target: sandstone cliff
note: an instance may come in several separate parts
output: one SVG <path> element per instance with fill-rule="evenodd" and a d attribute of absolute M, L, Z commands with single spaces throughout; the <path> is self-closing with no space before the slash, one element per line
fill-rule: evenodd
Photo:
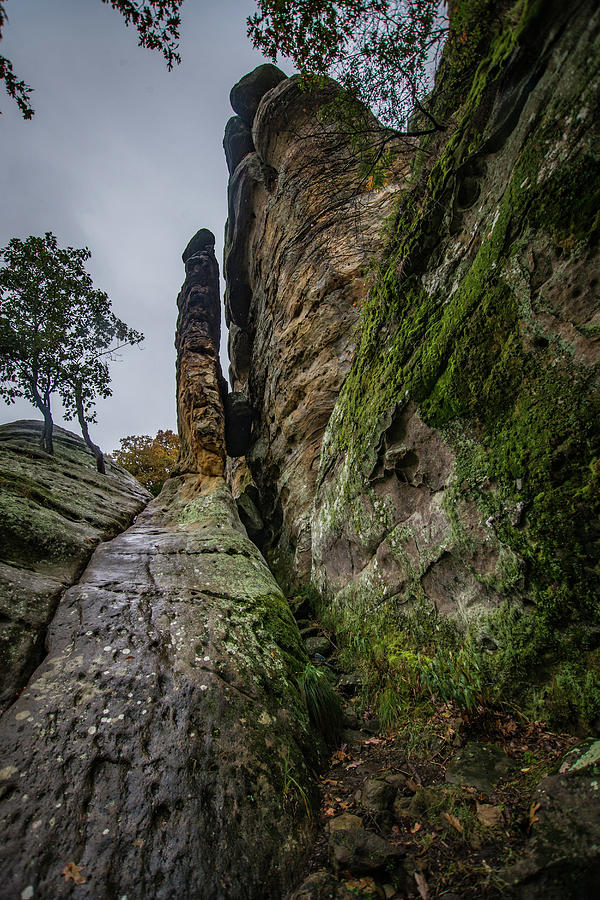
<path fill-rule="evenodd" d="M 322 436 L 350 364 L 356 341 L 359 306 L 365 295 L 364 270 L 378 247 L 380 226 L 391 207 L 392 188 L 366 191 L 359 160 L 335 122 L 317 115 L 320 108 L 336 94 L 333 83 L 314 96 L 301 89 L 298 77 L 287 78 L 273 66 L 263 66 L 241 81 L 232 91 L 233 108 L 241 114 L 228 122 L 224 144 L 231 172 L 225 256 L 226 298 L 232 389 L 246 394 L 254 412 L 253 437 L 247 460 L 260 494 L 260 509 L 266 528 L 258 539 L 282 577 L 290 567 L 308 578 L 311 565 L 311 514 Z"/>
<path fill-rule="evenodd" d="M 490 691 L 528 698 L 532 708 L 591 724 L 600 714 L 598 622 L 598 156 L 598 8 L 585 1 L 568 10 L 558 3 L 473 3 L 457 4 L 433 102 L 446 133 L 429 138 L 413 156 L 410 177 L 395 171 L 388 187 L 370 192 L 317 111 L 328 97 L 303 93 L 294 77 L 268 86 L 252 118 L 228 124 L 226 148 L 231 168 L 226 259 L 232 378 L 248 395 L 256 415 L 247 460 L 256 486 L 240 498 L 259 508 L 264 547 L 284 583 L 311 583 L 341 641 L 389 646 L 391 679 L 403 680 L 394 648 L 451 653 L 467 641 L 470 657 Z M 365 287 L 365 265 L 377 255 L 380 259 Z M 387 238 L 379 229 L 389 211 Z"/>
<path fill-rule="evenodd" d="M 179 300 L 178 407 L 182 444 L 179 476 L 170 479 L 128 530 L 97 548 L 81 578 L 63 595 L 46 640 L 47 656 L 0 721 L 0 813 L 2 828 L 0 897 L 52 898 L 77 895 L 92 898 L 218 898 L 281 897 L 296 878 L 312 827 L 309 813 L 314 746 L 302 685 L 309 660 L 288 605 L 255 545 L 248 539 L 223 476 L 225 454 L 220 372 L 217 359 L 219 308 L 212 234 L 202 230 L 185 251 L 186 281 Z M 78 484 L 84 506 L 96 490 L 96 481 Z"/>

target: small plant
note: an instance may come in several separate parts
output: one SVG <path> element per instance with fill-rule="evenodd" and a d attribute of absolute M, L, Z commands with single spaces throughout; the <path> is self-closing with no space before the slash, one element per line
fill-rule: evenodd
<path fill-rule="evenodd" d="M 431 656 L 419 653 L 417 655 L 420 665 L 420 681 L 423 688 L 446 702 L 454 702 L 461 712 L 471 713 L 483 699 L 483 690 L 479 664 L 476 656 L 471 648 L 464 646 L 457 651 L 447 650 L 440 648 Z"/>
<path fill-rule="evenodd" d="M 312 664 L 308 663 L 299 678 L 299 686 L 305 701 L 310 720 L 319 730 L 328 744 L 334 744 L 338 738 L 342 722 L 342 715 L 339 698 L 323 671 Z"/>
<path fill-rule="evenodd" d="M 307 793 L 297 780 L 291 773 L 291 765 L 289 757 L 289 751 L 284 758 L 283 787 L 283 794 L 287 801 L 294 795 L 300 798 L 306 811 L 307 818 L 311 819 L 312 816 Z"/>

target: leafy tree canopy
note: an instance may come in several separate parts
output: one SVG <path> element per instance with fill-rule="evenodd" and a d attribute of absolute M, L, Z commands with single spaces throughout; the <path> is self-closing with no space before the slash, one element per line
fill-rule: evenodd
<path fill-rule="evenodd" d="M 112 455 L 116 462 L 123 466 L 155 496 L 159 493 L 165 480 L 170 477 L 178 457 L 179 449 L 179 439 L 177 434 L 170 430 L 159 430 L 154 438 L 147 435 L 129 436 L 120 439 L 120 449 L 113 451 Z"/>
<path fill-rule="evenodd" d="M 132 25 L 138 31 L 139 45 L 149 49 L 161 51 L 170 70 L 181 61 L 178 49 L 180 18 L 179 12 L 184 0 L 101 0 L 108 4 L 123 16 L 126 26 Z M 23 80 L 15 75 L 11 61 L 0 55 L 0 81 L 3 81 L 8 94 L 17 104 L 24 118 L 29 120 L 35 114 L 31 104 L 30 95 L 33 89 Z M 5 24 L 8 20 L 4 1 L 0 3 L 0 39 Z"/>
<path fill-rule="evenodd" d="M 416 107 L 428 118 L 422 101 L 431 87 L 435 56 L 441 46 L 448 24 L 440 0 L 257 0 L 258 12 L 248 18 L 248 33 L 256 47 L 274 61 L 281 55 L 289 58 L 310 83 L 322 76 L 331 76 L 341 84 L 347 98 L 362 102 L 372 109 L 384 125 L 399 132 L 406 132 L 408 118 Z M 428 128 L 433 131 L 440 126 L 429 116 Z"/>
<path fill-rule="evenodd" d="M 24 397 L 37 407 L 44 417 L 42 448 L 53 453 L 51 398 L 57 392 L 64 403 L 66 418 L 78 417 L 84 438 L 92 450 L 102 471 L 102 454 L 89 438 L 87 423 L 96 419 L 93 409 L 96 398 L 111 396 L 108 362 L 121 346 L 143 341 L 143 334 L 130 328 L 112 313 L 109 299 L 105 292 L 95 289 L 84 264 L 91 255 L 88 249 L 60 248 L 54 235 L 48 231 L 44 237 L 31 236 L 24 241 L 14 237 L 0 253 L 4 265 L 0 270 L 0 395 L 9 404 L 19 397 Z"/>

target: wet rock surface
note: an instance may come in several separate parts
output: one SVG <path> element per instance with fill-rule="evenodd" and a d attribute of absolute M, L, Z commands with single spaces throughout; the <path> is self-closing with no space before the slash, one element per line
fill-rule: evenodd
<path fill-rule="evenodd" d="M 21 421 L 0 426 L 0 711 L 9 704 L 43 656 L 46 630 L 62 592 L 77 580 L 97 544 L 123 530 L 150 499 L 150 495 L 127 471 L 106 459 L 106 476 L 97 473 L 94 459 L 81 438 L 58 427 L 54 430 L 55 456 L 50 456 L 39 449 L 41 422 Z"/>
<path fill-rule="evenodd" d="M 239 522 L 231 494 L 223 481 L 190 475 L 172 479 L 126 533 L 98 547 L 80 582 L 66 592 L 48 634 L 48 656 L 0 722 L 1 898 L 72 896 L 75 871 L 79 898 L 161 898 L 280 897 L 294 876 L 310 825 L 284 792 L 284 768 L 310 796 L 308 720 L 295 680 L 307 660 L 292 615 L 265 564 Z"/>

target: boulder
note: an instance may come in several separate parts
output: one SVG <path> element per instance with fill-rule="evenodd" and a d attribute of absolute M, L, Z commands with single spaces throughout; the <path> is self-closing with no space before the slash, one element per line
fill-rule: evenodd
<path fill-rule="evenodd" d="M 320 870 L 313 873 L 289 896 L 289 900 L 329 900 L 336 896 L 336 890 L 337 880 L 331 873 L 326 870 Z"/>
<path fill-rule="evenodd" d="M 522 859 L 518 863 L 504 871 L 503 877 L 511 886 L 519 900 L 596 900 L 600 881 L 600 740 L 590 741 L 568 754 L 557 774 L 545 778 L 538 786 L 532 798 L 534 820 L 531 835 Z"/>
<path fill-rule="evenodd" d="M 263 96 L 287 77 L 283 71 L 273 64 L 267 63 L 256 68 L 238 81 L 230 91 L 230 102 L 232 107 L 246 126 L 251 129 L 258 106 Z"/>

